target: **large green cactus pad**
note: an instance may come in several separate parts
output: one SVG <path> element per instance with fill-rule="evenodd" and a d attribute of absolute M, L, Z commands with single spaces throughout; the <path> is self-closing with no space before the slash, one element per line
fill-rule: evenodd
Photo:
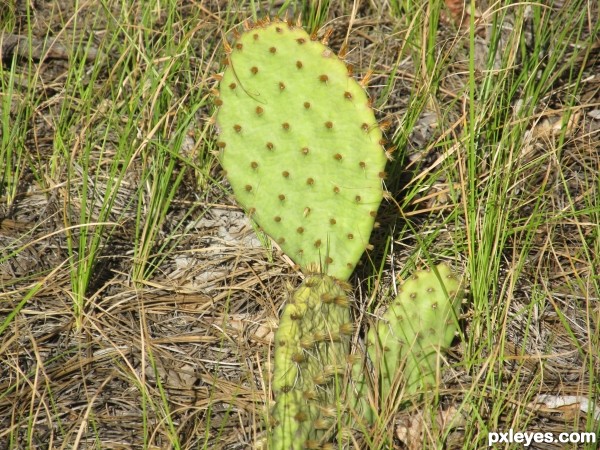
<path fill-rule="evenodd" d="M 347 359 L 353 329 L 345 284 L 326 276 L 314 275 L 309 277 L 291 296 L 283 312 L 275 338 L 275 361 L 272 385 L 276 403 L 271 415 L 272 429 L 269 445 L 269 450 L 289 450 L 319 448 L 335 426 L 341 392 L 343 376 L 346 371 Z"/>
<path fill-rule="evenodd" d="M 277 21 L 260 23 L 242 33 L 228 50 L 227 65 L 220 83 L 216 121 L 219 132 L 220 159 L 237 199 L 263 230 L 274 239 L 291 259 L 305 269 L 315 265 L 323 272 L 340 279 L 348 279 L 368 244 L 376 213 L 383 196 L 382 183 L 386 158 L 382 143 L 382 135 L 364 89 L 349 75 L 346 65 L 324 44 L 311 38 L 301 27 Z"/>

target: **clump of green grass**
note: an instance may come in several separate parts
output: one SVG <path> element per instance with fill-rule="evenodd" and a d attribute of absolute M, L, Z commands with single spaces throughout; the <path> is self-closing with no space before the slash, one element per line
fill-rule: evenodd
<path fill-rule="evenodd" d="M 470 26 L 456 36 L 457 42 L 468 46 L 463 88 L 455 96 L 464 100 L 460 128 L 454 127 L 453 138 L 435 142 L 430 150 L 444 156 L 440 169 L 431 174 L 429 184 L 442 179 L 458 208 L 444 216 L 456 223 L 451 238 L 458 246 L 444 251 L 463 255 L 470 278 L 472 304 L 467 325 L 469 333 L 463 337 L 464 352 L 459 366 L 473 377 L 463 398 L 463 409 L 477 412 L 467 424 L 465 440 L 470 445 L 484 445 L 487 433 L 502 428 L 507 413 L 512 417 L 511 427 L 526 430 L 532 427 L 525 410 L 515 410 L 514 405 L 533 401 L 537 393 L 548 388 L 540 377 L 527 380 L 531 370 L 526 368 L 528 341 L 534 338 L 529 330 L 540 325 L 534 311 L 560 316 L 561 332 L 590 368 L 589 378 L 598 379 L 596 351 L 581 351 L 580 338 L 594 336 L 593 327 L 583 334 L 576 332 L 544 280 L 550 269 L 539 259 L 537 270 L 532 271 L 529 263 L 541 252 L 539 234 L 567 221 L 578 225 L 598 204 L 582 212 L 571 195 L 561 211 L 554 204 L 557 189 L 569 191 L 562 161 L 568 152 L 579 151 L 571 119 L 583 105 L 577 104 L 585 74 L 585 59 L 599 30 L 597 24 L 591 27 L 585 2 L 571 2 L 567 8 L 559 10 L 547 5 L 500 5 L 485 12 L 487 54 L 477 60 L 480 37 L 476 32 L 475 12 L 472 8 Z M 595 270 L 596 257 L 584 250 L 588 245 L 581 234 L 571 236 L 583 252 L 581 273 L 589 277 Z M 452 98 L 449 102 L 437 83 L 432 83 L 428 93 L 435 109 L 441 111 L 456 104 Z M 549 132 L 539 124 L 554 100 L 560 102 L 559 121 Z M 507 333 L 516 319 L 525 326 L 519 337 L 523 348 L 514 355 Z M 524 300 L 523 281 L 546 285 L 545 290 Z M 428 66 L 431 79 L 443 80 L 448 67 L 441 65 Z M 428 182 L 426 178 L 423 183 L 415 184 L 404 199 L 410 204 Z M 536 348 L 544 358 L 556 358 L 552 345 Z M 519 362 L 517 371 L 509 375 L 503 370 L 514 357 Z M 587 181 L 577 187 L 580 193 L 596 189 Z M 430 242 L 447 231 L 439 227 L 427 238 Z M 437 53 L 436 61 L 449 61 L 451 54 Z M 585 296 L 598 295 L 587 286 Z M 572 51 L 576 41 L 580 50 Z M 400 135 L 396 142 L 404 143 Z M 592 422 L 584 428 L 593 428 Z"/>

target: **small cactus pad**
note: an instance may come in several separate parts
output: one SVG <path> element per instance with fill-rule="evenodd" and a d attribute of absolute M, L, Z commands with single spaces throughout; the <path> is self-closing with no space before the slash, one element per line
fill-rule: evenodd
<path fill-rule="evenodd" d="M 458 329 L 458 316 L 463 295 L 462 282 L 446 264 L 440 264 L 434 268 L 418 271 L 400 286 L 398 295 L 390 305 L 380 321 L 373 326 L 367 334 L 367 350 L 378 376 L 379 398 L 386 400 L 392 393 L 392 386 L 402 380 L 400 384 L 409 395 L 419 392 L 436 385 L 440 351 L 450 346 Z M 359 396 L 365 394 L 365 384 L 359 370 L 353 369 Z M 363 398 L 362 405 L 366 404 Z"/>
<path fill-rule="evenodd" d="M 270 437 L 269 450 L 280 450 L 320 448 L 335 424 L 338 410 L 336 401 L 343 390 L 341 386 L 347 363 L 347 356 L 353 329 L 345 284 L 325 275 L 314 275 L 307 278 L 303 284 L 292 294 L 285 307 L 275 336 L 274 369 L 272 385 L 276 402 L 271 415 L 272 431 Z"/>
<path fill-rule="evenodd" d="M 322 43 L 313 39 L 300 27 L 281 21 L 265 21 L 242 33 L 227 50 L 226 69 L 223 74 L 215 104 L 219 106 L 216 118 L 220 159 L 238 201 L 264 231 L 276 241 L 287 255 L 303 269 L 316 265 L 324 272 L 339 279 L 348 279 L 368 244 L 377 211 L 383 196 L 382 181 L 386 159 L 381 132 L 364 89 L 349 74 L 345 63 Z"/>

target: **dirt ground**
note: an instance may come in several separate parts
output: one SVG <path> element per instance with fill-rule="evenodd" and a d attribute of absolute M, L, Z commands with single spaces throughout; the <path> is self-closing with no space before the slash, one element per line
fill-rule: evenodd
<path fill-rule="evenodd" d="M 78 329 L 73 313 L 72 276 L 64 226 L 78 216 L 77 192 L 68 190 L 65 168 L 52 168 L 56 128 L 66 102 L 78 96 L 63 89 L 73 55 L 68 43 L 74 34 L 89 36 L 93 45 L 80 57 L 86 66 L 105 64 L 105 76 L 95 80 L 97 84 L 110 83 L 110 67 L 120 55 L 97 52 L 110 11 L 93 1 L 80 3 L 76 22 L 72 2 L 31 0 L 31 37 L 28 33 L 25 2 L 16 2 L 14 28 L 4 35 L 3 62 L 20 51 L 20 94 L 28 89 L 28 72 L 38 71 L 36 93 L 44 98 L 32 115 L 24 146 L 49 179 L 39 180 L 33 171 L 24 172 L 15 202 L 0 201 L 0 322 L 8 325 L 0 331 L 0 448 L 170 448 L 176 435 L 182 448 L 250 448 L 263 431 L 264 411 L 270 400 L 268 377 L 273 332 L 289 286 L 297 286 L 303 277 L 277 249 L 264 248 L 263 238 L 223 188 L 228 186 L 215 162 L 209 173 L 219 183 L 200 185 L 192 170 L 187 171 L 173 201 L 154 248 L 165 255 L 155 260 L 155 270 L 143 285 L 132 282 L 132 249 L 135 230 L 136 196 L 143 159 L 136 160 L 120 189 L 111 216 L 120 223 L 102 243 L 86 294 L 82 326 Z M 519 279 L 511 278 L 514 257 L 522 252 L 517 238 L 507 244 L 495 301 L 507 307 L 505 335 L 485 337 L 503 346 L 504 356 L 495 367 L 459 366 L 465 349 L 460 342 L 450 351 L 449 362 L 460 368 L 445 373 L 442 407 L 446 412 L 460 404 L 471 384 L 496 375 L 509 393 L 516 382 L 529 400 L 531 391 L 558 396 L 584 396 L 599 388 L 590 382 L 590 373 L 599 370 L 600 362 L 589 342 L 598 342 L 599 308 L 589 267 L 581 257 L 582 251 L 598 251 L 598 225 L 588 220 L 585 178 L 599 174 L 600 74 L 597 47 L 581 69 L 587 82 L 577 103 L 597 106 L 580 110 L 559 160 L 536 166 L 536 172 L 516 188 L 515 215 L 527 218 L 541 180 L 555 180 L 553 188 L 543 194 L 554 207 L 547 216 L 556 216 L 572 198 L 581 212 L 579 223 L 555 221 L 541 226 Z M 427 187 L 399 218 L 396 204 L 402 202 L 404 185 L 413 183 L 438 164 L 441 153 L 421 151 L 440 136 L 439 115 L 432 109 L 421 116 L 408 138 L 401 169 L 388 180 L 392 198 L 379 211 L 381 227 L 373 235 L 374 250 L 367 255 L 352 279 L 356 312 L 370 302 L 384 302 L 393 288 L 395 277 L 420 239 L 406 227 L 407 221 L 423 237 L 442 224 L 445 228 L 431 244 L 431 254 L 443 254 L 460 223 L 445 223 L 449 206 L 438 188 L 459 180 L 440 180 L 440 185 Z M 379 98 L 384 89 L 386 69 L 395 64 L 399 43 L 387 38 L 392 28 L 389 21 L 375 19 L 369 2 L 362 2 L 349 42 L 349 59 L 358 70 L 370 66 L 379 69 L 369 87 L 371 98 Z M 500 426 L 508 428 L 516 415 L 527 415 L 528 431 L 583 431 L 588 416 L 578 403 L 568 405 L 520 403 L 513 395 L 503 407 Z M 400 67 L 392 96 L 378 108 L 378 118 L 389 123 L 388 136 L 394 135 L 406 110 L 414 75 L 409 64 Z M 196 7 L 203 22 L 193 38 L 199 47 L 210 41 L 218 49 L 225 1 L 181 1 L 181 12 Z M 453 95 L 465 72 L 468 48 L 459 48 L 440 91 L 447 92 L 445 120 L 453 124 L 463 115 Z M 523 152 L 524 165 L 542 155 L 560 117 L 542 113 Z M 420 433 L 417 408 L 398 414 L 393 426 L 397 448 L 410 448 L 410 433 Z M 332 29 L 329 45 L 337 50 L 346 37 L 348 18 L 341 14 L 327 25 Z M 470 434 L 461 418 L 446 439 L 445 448 L 463 448 Z M 41 50 L 28 62 L 25 42 L 42 45 L 47 34 L 58 43 L 49 53 Z M 198 131 L 191 129 L 182 151 L 193 155 L 201 145 Z M 527 314 L 532 296 L 547 295 L 548 308 Z M 564 100 L 558 91 L 539 111 L 558 111 Z M 198 73 L 215 73 L 219 62 L 198 59 Z M 197 111 L 197 129 L 201 129 L 213 112 L 208 104 Z M 482 396 L 477 402 L 482 418 L 498 407 Z M 386 267 L 374 290 L 369 263 Z M 443 19 L 441 33 L 456 33 L 452 15 Z M 572 282 L 573 277 L 590 280 L 588 293 Z M 472 310 L 466 308 L 464 334 L 480 332 L 469 328 Z M 120 129 L 108 132 L 107 146 L 117 143 Z M 385 241 L 392 234 L 396 239 L 390 253 L 384 256 Z M 478 53 L 482 62 L 487 51 L 483 32 Z M 568 192 L 559 179 L 559 172 L 569 176 Z M 168 248 L 169 236 L 178 235 L 177 248 Z M 186 87 L 174 86 L 174 95 L 182 97 Z M 163 18 L 157 16 L 153 32 L 160 31 Z M 84 133 L 100 133 L 105 130 L 85 129 Z M 77 114 L 76 100 L 69 111 Z M 37 284 L 34 295 L 24 297 Z M 538 355 L 554 355 L 542 361 Z"/>

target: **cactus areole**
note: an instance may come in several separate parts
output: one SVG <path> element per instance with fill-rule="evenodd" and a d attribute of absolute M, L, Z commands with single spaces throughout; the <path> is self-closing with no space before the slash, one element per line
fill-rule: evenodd
<path fill-rule="evenodd" d="M 232 44 L 226 46 L 226 66 L 215 102 L 218 107 L 216 122 L 219 132 L 217 144 L 221 162 L 238 202 L 265 232 L 275 240 L 286 254 L 306 272 L 309 267 L 319 267 L 320 271 L 342 280 L 347 280 L 368 244 L 375 217 L 383 195 L 382 180 L 387 159 L 382 144 L 382 135 L 365 91 L 351 76 L 344 62 L 320 41 L 313 39 L 300 27 L 284 21 L 264 21 L 246 29 Z"/>

